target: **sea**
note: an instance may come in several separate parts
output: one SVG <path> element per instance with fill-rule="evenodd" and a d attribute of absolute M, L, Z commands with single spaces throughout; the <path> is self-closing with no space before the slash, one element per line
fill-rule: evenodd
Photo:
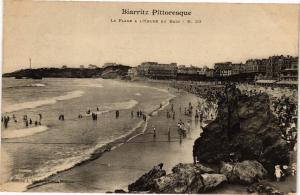
<path fill-rule="evenodd" d="M 1 140 L 0 191 L 25 191 L 28 186 L 38 182 L 44 181 L 51 176 L 78 165 L 88 160 L 99 156 L 109 148 L 117 147 L 128 139 L 142 132 L 146 122 L 135 115 L 139 109 L 148 114 L 168 104 L 169 100 L 174 97 L 167 89 L 153 87 L 137 83 L 114 80 L 94 79 L 54 78 L 45 78 L 41 80 L 2 78 L 2 115 L 11 117 L 6 129 L 1 122 Z M 27 126 L 23 119 L 25 114 L 33 122 Z M 93 120 L 88 110 L 97 114 L 97 120 Z M 121 115 L 117 118 L 115 113 L 117 109 Z M 64 120 L 59 120 L 59 115 L 64 115 Z M 133 111 L 134 117 L 130 116 Z M 35 121 L 40 122 L 37 126 Z"/>

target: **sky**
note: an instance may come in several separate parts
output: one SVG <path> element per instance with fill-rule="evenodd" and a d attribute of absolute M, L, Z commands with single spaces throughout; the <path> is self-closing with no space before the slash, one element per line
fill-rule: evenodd
<path fill-rule="evenodd" d="M 86 2 L 71 2 L 16 0 L 4 0 L 3 49 L 3 73 L 29 67 L 29 57 L 32 61 L 32 68 L 49 67 L 60 67 L 64 65 L 71 67 L 78 67 L 82 65 L 94 64 L 100 66 L 107 62 L 114 62 L 134 66 L 146 61 L 154 61 L 164 63 L 176 62 L 178 64 L 213 67 L 213 63 L 226 61 L 243 62 L 250 58 L 263 58 L 273 55 L 287 55 L 298 56 L 298 41 L 299 9 L 298 5 L 252 4 L 211 4 L 189 3 L 130 3 Z M 153 9 L 191 11 L 191 16 L 183 16 L 122 15 L 122 9 L 141 10 L 139 9 L 149 10 Z M 193 24 L 182 23 L 172 24 L 168 22 L 164 24 L 138 23 L 127 23 L 111 22 L 112 19 L 129 19 L 138 20 L 142 19 L 157 20 L 201 20 L 201 23 Z"/>

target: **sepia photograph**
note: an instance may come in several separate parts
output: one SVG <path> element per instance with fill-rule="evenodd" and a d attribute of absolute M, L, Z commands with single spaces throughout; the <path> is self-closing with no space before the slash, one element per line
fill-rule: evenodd
<path fill-rule="evenodd" d="M 287 195 L 297 194 L 298 69 L 299 59 L 299 4 L 264 4 L 156 2 L 126 2 L 3 0 L 3 40 L 1 90 L 1 145 L 0 168 L 0 192 L 63 193 L 206 194 L 252 194 Z"/>

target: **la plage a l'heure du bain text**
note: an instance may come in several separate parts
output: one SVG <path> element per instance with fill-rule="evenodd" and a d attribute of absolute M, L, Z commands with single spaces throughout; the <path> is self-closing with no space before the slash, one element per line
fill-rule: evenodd
<path fill-rule="evenodd" d="M 124 17 L 116 19 L 111 19 L 112 24 L 113 23 L 201 23 L 200 19 L 193 20 L 183 18 L 186 16 L 191 16 L 192 12 L 188 10 L 164 10 L 158 9 L 146 10 L 142 9 L 138 10 L 125 9 L 121 9 L 121 14 L 130 16 L 128 15 L 135 16 L 133 15 L 140 16 L 173 16 L 177 18 L 171 18 L 173 19 L 167 18 L 151 18 L 147 19 L 141 18 L 139 17 L 135 19 L 130 18 L 124 18 Z"/>

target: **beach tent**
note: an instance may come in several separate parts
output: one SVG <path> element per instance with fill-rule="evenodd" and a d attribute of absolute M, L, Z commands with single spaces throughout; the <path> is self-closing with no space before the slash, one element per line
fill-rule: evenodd
<path fill-rule="evenodd" d="M 276 83 L 280 86 L 288 87 L 295 88 L 299 87 L 298 86 L 298 81 L 284 80 L 283 80 Z"/>
<path fill-rule="evenodd" d="M 257 80 L 255 83 L 259 85 L 267 86 L 271 86 L 275 84 L 276 82 L 276 80 Z"/>

